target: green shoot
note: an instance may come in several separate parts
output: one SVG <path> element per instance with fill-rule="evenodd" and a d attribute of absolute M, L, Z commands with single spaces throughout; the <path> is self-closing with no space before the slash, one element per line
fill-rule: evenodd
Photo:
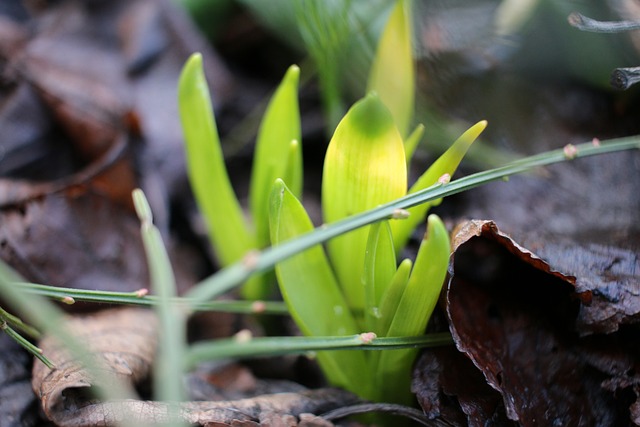
<path fill-rule="evenodd" d="M 244 220 L 244 215 L 230 182 L 224 162 L 210 97 L 202 66 L 202 56 L 194 53 L 187 61 L 180 77 L 178 89 L 179 107 L 184 135 L 189 179 L 198 205 L 207 223 L 211 242 L 222 265 L 228 265 L 239 260 L 248 251 L 256 247 L 256 241 Z"/>
<path fill-rule="evenodd" d="M 409 130 L 410 123 L 413 116 L 415 89 L 415 74 L 411 39 L 412 33 L 410 14 L 410 5 L 408 0 L 397 0 L 381 36 L 374 61 L 371 68 L 367 90 L 377 92 L 383 102 L 389 109 L 402 136 L 406 137 Z"/>
<path fill-rule="evenodd" d="M 297 99 L 298 80 L 300 71 L 297 66 L 291 66 L 270 101 L 261 123 L 257 138 L 250 190 L 250 205 L 253 221 L 252 225 L 246 223 L 242 209 L 231 185 L 225 166 L 207 84 L 204 76 L 201 54 L 194 54 L 186 63 L 181 74 L 178 91 L 180 113 L 185 139 L 189 177 L 196 200 L 207 223 L 212 246 L 222 265 L 226 266 L 241 259 L 251 250 L 266 246 L 269 242 L 267 206 L 270 188 L 276 178 L 286 179 L 296 195 L 300 195 L 302 188 L 302 159 L 299 109 Z M 269 296 L 271 276 L 254 276 L 242 289 L 243 296 L 248 299 L 258 300 Z"/>
<path fill-rule="evenodd" d="M 296 197 L 300 197 L 302 189 L 302 158 L 299 108 L 297 98 L 298 82 L 300 71 L 297 66 L 291 66 L 270 101 L 261 123 L 256 142 L 251 180 L 249 203 L 256 231 L 258 247 L 266 247 L 269 243 L 268 200 L 273 182 L 278 178 L 283 179 Z"/>
<path fill-rule="evenodd" d="M 178 410 L 177 403 L 185 400 L 182 379 L 183 354 L 186 343 L 186 321 L 185 314 L 179 306 L 172 304 L 171 299 L 176 297 L 176 284 L 171 264 L 159 231 L 153 224 L 152 212 L 142 190 L 136 189 L 132 195 L 137 214 L 141 222 L 141 233 L 149 267 L 152 288 L 158 296 L 159 300 L 155 308 L 159 321 L 160 329 L 158 357 L 154 364 L 154 393 L 157 399 L 174 404 L 171 408 L 174 412 L 173 416 L 177 419 Z"/>

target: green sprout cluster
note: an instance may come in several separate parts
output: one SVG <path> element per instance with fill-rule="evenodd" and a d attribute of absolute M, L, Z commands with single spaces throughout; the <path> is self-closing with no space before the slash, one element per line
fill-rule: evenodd
<path fill-rule="evenodd" d="M 439 203 L 435 201 L 396 213 L 395 218 L 344 233 L 327 242 L 327 247 L 317 246 L 276 264 L 277 283 L 290 313 L 303 333 L 308 336 L 342 336 L 369 333 L 371 337 L 417 336 L 423 334 L 437 300 L 447 270 L 450 247 L 448 234 L 441 220 L 433 214 L 427 219 L 427 231 L 414 261 L 407 259 L 397 262 L 396 255 L 402 251 L 415 227 L 424 221 L 429 206 Z M 314 227 L 300 200 L 302 188 L 302 149 L 297 95 L 299 72 L 297 65 L 290 67 L 268 105 L 258 132 L 249 193 L 250 222 L 246 220 L 226 172 L 209 94 L 199 54 L 195 54 L 186 63 L 179 84 L 179 102 L 185 137 L 189 175 L 195 196 L 208 225 L 212 244 L 222 266 L 242 260 L 251 265 L 250 253 L 271 245 L 278 245 L 312 231 Z M 405 138 L 412 117 L 415 88 L 408 3 L 398 0 L 382 34 L 371 70 L 367 95 L 353 105 L 337 125 L 325 157 L 322 184 L 322 210 L 325 223 L 331 224 L 428 187 L 452 175 L 471 144 L 487 125 L 481 121 L 466 132 L 409 189 L 407 168 L 425 127 L 419 126 Z M 416 351 L 410 349 L 392 352 L 320 352 L 317 359 L 329 381 L 370 399 L 405 402 L 409 399 L 410 370 Z M 270 294 L 269 275 L 254 275 L 243 288 L 243 297 L 261 300 Z"/>

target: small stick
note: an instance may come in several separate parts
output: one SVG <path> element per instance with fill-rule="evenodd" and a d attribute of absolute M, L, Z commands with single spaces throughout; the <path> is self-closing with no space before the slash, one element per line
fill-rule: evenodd
<path fill-rule="evenodd" d="M 585 16 L 577 12 L 574 12 L 569 15 L 568 20 L 570 25 L 580 30 L 584 31 L 602 33 L 616 33 L 640 29 L 640 22 L 636 21 L 599 21 Z"/>
<path fill-rule="evenodd" d="M 611 76 L 611 85 L 616 89 L 625 90 L 636 83 L 640 82 L 640 67 L 632 67 L 628 68 L 615 68 Z"/>

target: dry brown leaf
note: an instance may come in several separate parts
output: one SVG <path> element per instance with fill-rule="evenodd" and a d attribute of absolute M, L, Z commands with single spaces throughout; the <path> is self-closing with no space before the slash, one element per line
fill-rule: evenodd
<path fill-rule="evenodd" d="M 515 421 L 521 425 L 626 425 L 639 422 L 635 414 L 640 386 L 640 349 L 638 323 L 634 317 L 623 317 L 615 333 L 585 335 L 581 318 L 587 313 L 586 308 L 600 295 L 589 291 L 588 284 L 580 285 L 581 275 L 555 269 L 556 263 L 545 259 L 524 248 L 502 232 L 490 221 L 473 221 L 462 225 L 454 239 L 454 253 L 451 278 L 445 294 L 446 311 L 456 346 L 473 364 L 493 390 L 474 387 L 456 380 L 462 368 L 471 369 L 469 365 L 434 351 L 420 360 L 414 385 L 422 405 L 431 412 L 446 414 L 442 409 L 443 402 L 455 398 L 454 413 L 463 412 L 470 425 L 481 425 L 487 422 L 505 423 Z M 424 381 L 433 373 L 438 380 Z M 496 391 L 500 397 L 499 405 L 495 403 Z"/>
<path fill-rule="evenodd" d="M 47 336 L 39 343 L 44 352 L 55 365 L 56 369 L 49 369 L 39 361 L 34 362 L 32 387 L 41 400 L 44 413 L 58 425 L 71 427 L 116 424 L 124 419 L 136 423 L 168 422 L 169 406 L 160 402 L 129 400 L 110 402 L 97 402 L 91 393 L 91 388 L 97 385 L 91 375 L 53 338 Z M 148 376 L 157 346 L 157 323 L 154 313 L 148 310 L 133 307 L 107 310 L 93 315 L 70 317 L 66 324 L 71 333 L 78 338 L 106 371 L 123 380 L 132 388 L 144 381 Z M 189 423 L 201 425 L 274 425 L 297 425 L 300 414 L 321 414 L 339 407 L 359 402 L 358 398 L 350 393 L 335 389 L 318 390 L 271 394 L 230 401 L 202 401 L 186 402 L 181 405 L 181 416 Z M 321 424 L 311 416 L 306 415 L 303 425 L 331 425 Z"/>

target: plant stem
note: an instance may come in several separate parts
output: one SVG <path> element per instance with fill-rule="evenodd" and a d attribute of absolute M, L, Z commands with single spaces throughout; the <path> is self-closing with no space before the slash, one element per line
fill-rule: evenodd
<path fill-rule="evenodd" d="M 121 304 L 140 306 L 156 306 L 159 302 L 159 297 L 152 295 L 145 295 L 145 289 L 132 292 L 117 292 L 66 288 L 23 282 L 16 282 L 15 285 L 20 287 L 25 293 L 43 296 L 61 301 L 70 298 L 74 301 Z M 246 314 L 262 314 L 287 315 L 288 311 L 285 304 L 279 301 L 258 301 L 224 300 L 200 302 L 192 301 L 185 298 L 176 297 L 169 300 L 174 304 L 189 307 L 195 311 L 213 311 Z"/>
<path fill-rule="evenodd" d="M 267 337 L 249 338 L 245 340 L 235 338 L 214 340 L 207 342 L 193 344 L 189 349 L 186 357 L 187 369 L 192 368 L 202 361 L 227 358 L 247 358 L 282 355 L 287 354 L 300 354 L 312 351 L 333 350 L 393 350 L 411 348 L 432 347 L 453 344 L 450 333 L 437 333 L 420 336 L 408 337 L 377 338 L 370 340 L 366 339 L 365 334 L 340 337 Z"/>

